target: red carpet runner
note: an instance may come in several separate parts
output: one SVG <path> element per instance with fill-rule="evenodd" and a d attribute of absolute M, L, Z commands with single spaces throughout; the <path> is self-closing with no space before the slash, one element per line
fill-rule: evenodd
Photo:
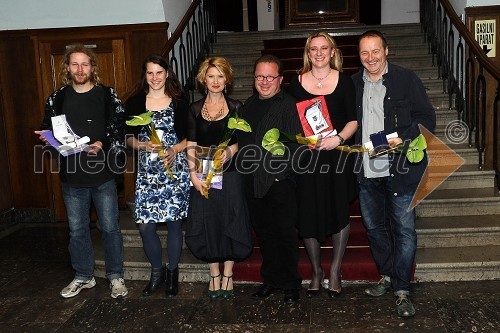
<path fill-rule="evenodd" d="M 351 230 L 348 244 L 342 265 L 342 279 L 353 281 L 362 280 L 377 281 L 380 277 L 373 261 L 364 227 L 361 220 L 359 208 L 359 204 L 356 200 L 351 206 Z M 233 271 L 236 280 L 259 282 L 261 281 L 260 270 L 261 260 L 261 254 L 256 240 L 254 244 L 254 249 L 250 257 L 242 262 L 235 264 Z M 299 273 L 305 281 L 311 279 L 311 267 L 305 250 L 301 241 L 298 242 L 299 249 Z M 328 278 L 329 271 L 332 258 L 332 241 L 330 237 L 326 243 L 322 245 L 322 266 L 325 273 L 325 278 Z"/>

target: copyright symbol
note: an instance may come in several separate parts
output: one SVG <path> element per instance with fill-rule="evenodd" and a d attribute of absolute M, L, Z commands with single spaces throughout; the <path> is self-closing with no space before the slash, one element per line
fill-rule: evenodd
<path fill-rule="evenodd" d="M 451 143 L 456 144 L 465 143 L 468 139 L 469 133 L 469 129 L 467 125 L 467 124 L 462 121 L 458 120 L 455 120 L 450 122 L 446 125 L 445 132 L 445 136 L 447 140 Z"/>

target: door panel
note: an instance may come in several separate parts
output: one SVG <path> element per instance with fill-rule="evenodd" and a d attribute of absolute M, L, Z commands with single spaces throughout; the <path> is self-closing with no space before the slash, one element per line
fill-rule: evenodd
<path fill-rule="evenodd" d="M 308 26 L 327 25 L 334 24 L 359 23 L 359 0 L 346 0 L 332 1 L 310 0 L 286 0 L 285 5 L 286 27 Z"/>

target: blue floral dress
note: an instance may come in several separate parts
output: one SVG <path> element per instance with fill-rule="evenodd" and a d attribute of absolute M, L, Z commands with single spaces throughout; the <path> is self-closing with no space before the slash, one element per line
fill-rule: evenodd
<path fill-rule="evenodd" d="M 136 217 L 136 223 L 153 223 L 174 221 L 186 218 L 187 216 L 189 201 L 189 175 L 185 151 L 177 154 L 174 162 L 170 167 L 175 177 L 174 181 L 166 172 L 164 164 L 159 158 L 152 158 L 155 154 L 140 150 L 138 156 L 138 167 L 136 185 L 136 197 L 135 201 L 136 207 L 135 213 Z M 158 112 L 154 112 L 152 117 L 155 128 L 163 131 L 161 138 L 164 147 L 172 146 L 179 142 L 174 129 L 174 112 L 171 105 L 166 109 Z M 142 128 L 139 137 L 139 141 L 144 142 L 150 140 L 145 128 Z"/>

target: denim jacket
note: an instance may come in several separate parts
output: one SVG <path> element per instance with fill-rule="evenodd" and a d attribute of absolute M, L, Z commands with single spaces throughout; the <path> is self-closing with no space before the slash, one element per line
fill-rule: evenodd
<path fill-rule="evenodd" d="M 412 71 L 388 62 L 388 72 L 383 75 L 383 83 L 386 88 L 386 94 L 383 101 L 384 111 L 384 129 L 386 133 L 397 132 L 399 137 L 407 144 L 420 134 L 419 124 L 423 125 L 426 129 L 432 132 L 436 124 L 435 112 L 431 104 L 421 81 L 416 74 Z M 406 153 L 394 154 L 390 157 L 391 162 L 390 169 L 390 176 L 394 177 L 393 188 L 395 193 L 407 194 L 415 191 L 428 163 L 427 154 L 420 163 L 410 163 L 406 158 Z M 362 144 L 363 99 L 364 85 L 363 77 L 364 67 L 352 76 L 355 85 L 358 128 L 355 138 L 356 144 Z M 365 176 L 362 165 L 362 154 L 357 160 L 355 169 L 358 173 L 358 181 Z"/>

